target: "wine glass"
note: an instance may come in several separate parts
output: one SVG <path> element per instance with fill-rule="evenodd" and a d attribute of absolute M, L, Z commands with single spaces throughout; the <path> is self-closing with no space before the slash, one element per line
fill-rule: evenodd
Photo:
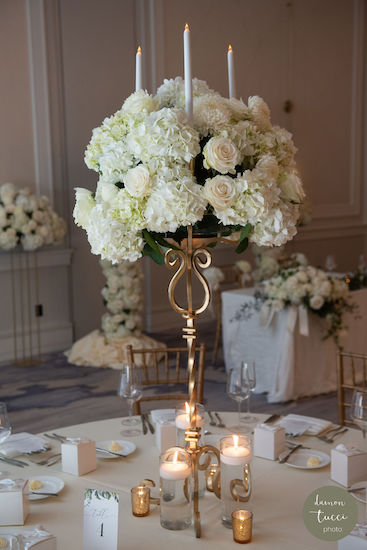
<path fill-rule="evenodd" d="M 4 402 L 0 402 L 0 445 L 10 436 L 11 432 L 11 426 L 10 421 L 8 416 L 6 404 Z"/>
<path fill-rule="evenodd" d="M 328 272 L 332 272 L 336 269 L 337 265 L 335 259 L 336 258 L 332 255 L 327 255 L 325 262 L 325 270 Z"/>
<path fill-rule="evenodd" d="M 365 391 L 361 391 L 355 390 L 352 397 L 351 408 L 350 414 L 353 421 L 362 431 L 364 439 L 366 435 L 367 425 L 367 388 Z"/>
<path fill-rule="evenodd" d="M 242 422 L 250 424 L 254 424 L 258 421 L 257 417 L 250 414 L 250 402 L 251 392 L 253 392 L 256 386 L 256 372 L 255 361 L 250 360 L 242 361 L 242 367 L 250 389 L 247 399 L 247 410 L 245 414 L 241 418 Z"/>
<path fill-rule="evenodd" d="M 241 417 L 240 419 L 242 401 L 249 397 L 251 390 L 249 383 L 249 379 L 243 364 L 240 365 L 242 366 L 231 369 L 228 373 L 227 382 L 227 395 L 232 399 L 238 403 L 238 426 L 237 428 L 240 432 L 240 425 Z"/>
<path fill-rule="evenodd" d="M 121 431 L 121 434 L 127 436 L 135 436 L 141 434 L 141 430 L 133 427 L 140 423 L 139 419 L 133 416 L 133 406 L 135 402 L 141 398 L 142 392 L 142 383 L 141 370 L 135 365 L 123 365 L 122 369 L 118 394 L 121 398 L 126 399 L 129 407 L 129 417 L 122 420 L 122 424 L 131 427 L 128 429 Z"/>

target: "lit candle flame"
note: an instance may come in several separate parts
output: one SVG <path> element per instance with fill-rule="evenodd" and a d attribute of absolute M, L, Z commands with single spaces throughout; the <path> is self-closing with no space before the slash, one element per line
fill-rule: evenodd
<path fill-rule="evenodd" d="M 230 43 L 228 47 L 228 52 L 233 52 L 233 49 Z"/>
<path fill-rule="evenodd" d="M 190 411 L 190 407 L 188 403 L 189 402 L 185 402 L 186 413 L 189 415 Z"/>
<path fill-rule="evenodd" d="M 172 462 L 176 464 L 178 462 L 177 458 L 178 460 L 178 451 L 175 451 L 173 458 L 173 461 Z"/>
<path fill-rule="evenodd" d="M 137 53 L 141 55 L 142 53 L 142 51 L 140 45 L 139 45 L 137 49 Z"/>
<path fill-rule="evenodd" d="M 237 435 L 233 435 L 233 439 L 234 447 L 237 448 L 238 446 L 239 436 Z"/>
<path fill-rule="evenodd" d="M 189 25 L 186 23 L 185 26 L 185 31 L 190 31 Z"/>

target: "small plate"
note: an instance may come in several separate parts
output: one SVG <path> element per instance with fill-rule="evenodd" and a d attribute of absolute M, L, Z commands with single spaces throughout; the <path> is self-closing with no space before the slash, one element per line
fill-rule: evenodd
<path fill-rule="evenodd" d="M 57 477 L 53 476 L 38 476 L 38 475 L 30 479 L 38 480 L 42 483 L 42 487 L 38 491 L 36 490 L 31 494 L 29 494 L 29 500 L 37 500 L 49 498 L 49 496 L 45 495 L 37 494 L 33 494 L 39 492 L 42 493 L 48 492 L 51 493 L 59 493 L 63 489 L 65 484 L 63 480 Z"/>
<path fill-rule="evenodd" d="M 318 450 L 312 449 L 308 449 L 300 448 L 291 455 L 288 460 L 285 464 L 288 466 L 301 469 L 318 469 L 324 467 L 330 463 L 330 456 L 327 454 Z M 311 466 L 307 466 L 307 462 L 309 458 L 314 456 L 318 457 L 320 461 L 319 465 Z"/>
<path fill-rule="evenodd" d="M 132 453 L 136 450 L 136 446 L 133 442 L 124 440 L 120 440 L 116 439 L 117 440 L 111 440 L 101 441 L 96 442 L 96 446 L 104 449 L 109 450 L 109 447 L 113 441 L 117 443 L 122 447 L 121 451 L 116 452 L 123 457 Z M 99 458 L 108 459 L 115 459 L 119 457 L 117 455 L 111 454 L 101 452 L 97 451 L 95 455 Z"/>
<path fill-rule="evenodd" d="M 356 500 L 365 504 L 366 504 L 366 491 L 362 491 L 352 492 L 351 490 L 363 489 L 367 489 L 367 481 L 362 481 L 354 484 L 348 489 L 347 490 L 353 495 Z"/>

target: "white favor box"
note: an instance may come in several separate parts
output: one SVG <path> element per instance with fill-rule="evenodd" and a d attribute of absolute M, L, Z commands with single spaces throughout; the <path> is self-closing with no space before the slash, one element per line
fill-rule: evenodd
<path fill-rule="evenodd" d="M 156 422 L 156 445 L 161 454 L 170 448 L 176 446 L 176 428 L 175 421 L 166 421 L 162 422 Z"/>
<path fill-rule="evenodd" d="M 285 435 L 285 429 L 279 426 L 269 426 L 265 424 L 261 424 L 255 427 L 254 434 L 254 455 L 258 457 L 265 458 L 271 460 L 277 460 L 279 456 L 286 448 L 285 443 L 286 442 Z"/>
<path fill-rule="evenodd" d="M 79 440 L 71 441 L 66 443 L 62 443 L 61 447 L 62 459 L 62 469 L 64 472 L 79 476 L 86 474 L 97 469 L 96 446 L 94 441 L 87 439 Z"/>
<path fill-rule="evenodd" d="M 1 480 L 3 481 L 0 485 L 0 526 L 20 525 L 24 525 L 26 519 L 29 511 L 28 502 L 28 494 L 26 493 L 27 481 L 22 479 L 16 480 L 9 480 L 9 485 L 4 482 L 8 480 Z"/>
<path fill-rule="evenodd" d="M 346 487 L 351 487 L 354 483 L 365 480 L 367 476 L 367 452 L 356 449 L 347 449 L 344 445 L 340 445 L 335 449 L 331 449 L 331 479 Z"/>

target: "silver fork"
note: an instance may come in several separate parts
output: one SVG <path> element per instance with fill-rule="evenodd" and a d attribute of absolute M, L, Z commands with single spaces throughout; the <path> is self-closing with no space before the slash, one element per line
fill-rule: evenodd
<path fill-rule="evenodd" d="M 57 453 L 50 456 L 39 461 L 37 460 L 32 459 L 28 457 L 34 464 L 42 466 L 43 465 L 48 465 L 48 464 L 51 460 L 51 464 L 50 464 L 51 466 L 54 460 L 55 459 L 61 456 L 61 453 Z"/>
<path fill-rule="evenodd" d="M 332 431 L 332 435 L 331 435 L 328 433 L 323 436 L 320 436 L 320 439 L 325 442 L 329 443 L 333 443 L 334 439 L 338 436 L 348 431 L 348 428 L 342 427 L 337 428 L 339 429 L 333 430 Z"/>

